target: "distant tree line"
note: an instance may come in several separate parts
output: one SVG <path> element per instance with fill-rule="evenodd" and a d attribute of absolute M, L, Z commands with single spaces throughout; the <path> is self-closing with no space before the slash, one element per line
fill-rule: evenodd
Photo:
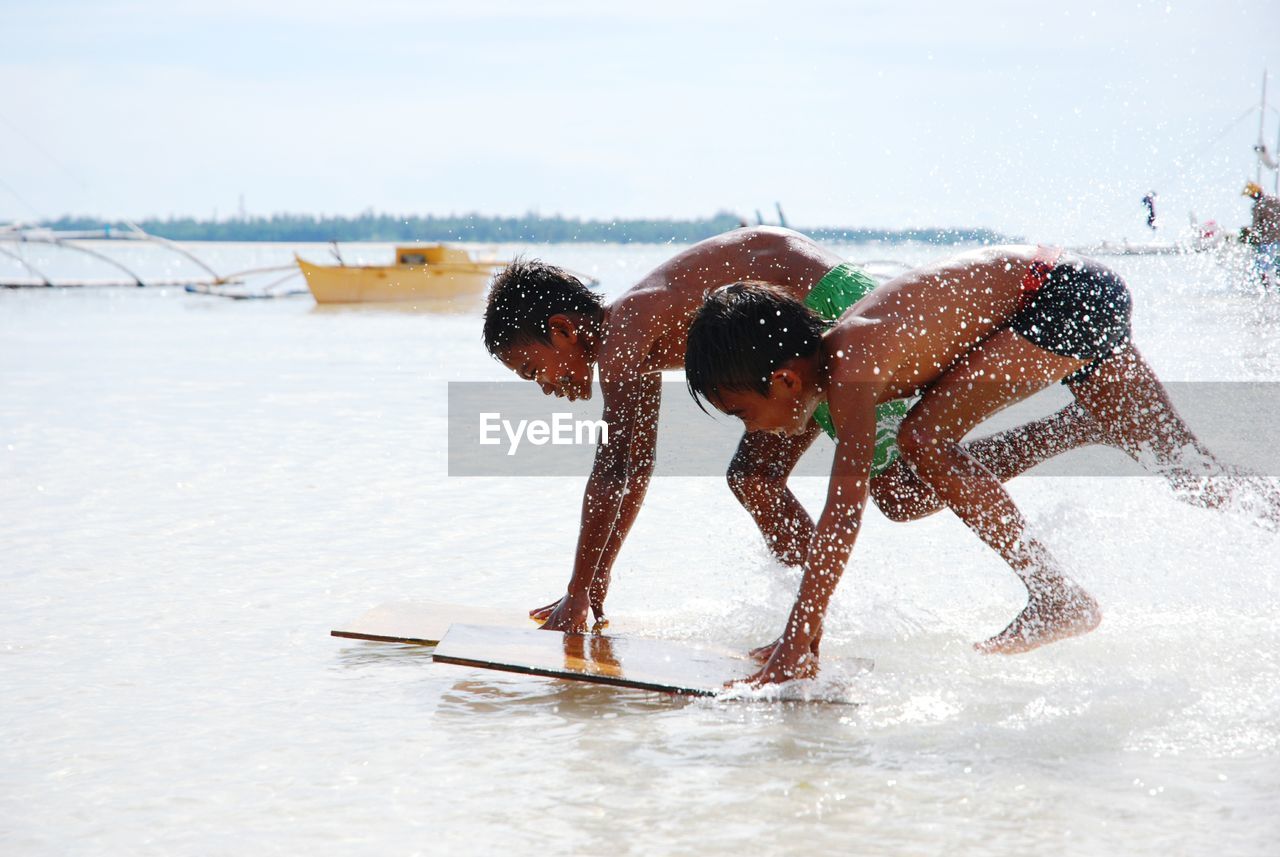
<path fill-rule="evenodd" d="M 408 242 L 459 241 L 490 243 L 692 243 L 743 225 L 746 221 L 727 211 L 702 219 L 632 219 L 594 220 L 527 214 L 521 217 L 499 217 L 474 214 L 454 216 L 403 216 L 368 212 L 354 217 L 281 214 L 219 220 L 184 217 L 138 221 L 138 225 L 149 233 L 173 240 L 305 242 L 352 241 Z M 821 227 L 800 230 L 817 239 L 830 241 L 891 243 L 915 241 L 937 244 L 1005 242 L 1007 237 L 987 229 L 961 228 L 886 229 Z M 65 216 L 40 224 L 58 230 L 95 230 L 120 224 L 97 218 Z"/>

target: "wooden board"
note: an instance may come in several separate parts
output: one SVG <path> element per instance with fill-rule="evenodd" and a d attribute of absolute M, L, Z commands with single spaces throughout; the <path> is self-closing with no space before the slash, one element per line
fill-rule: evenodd
<path fill-rule="evenodd" d="M 437 662 L 694 696 L 717 696 L 729 682 L 747 677 L 759 667 L 746 656 L 736 656 L 686 643 L 616 635 L 578 635 L 515 628 L 454 624 L 433 653 Z M 858 669 L 871 669 L 871 662 L 859 659 L 855 664 Z M 848 702 L 841 692 L 840 697 L 826 696 L 821 701 Z"/>
<path fill-rule="evenodd" d="M 485 608 L 435 601 L 386 602 L 373 608 L 339 629 L 331 630 L 332 636 L 359 640 L 427 645 L 436 645 L 452 623 L 458 623 L 532 629 L 539 627 L 528 615 L 527 610 L 516 608 Z M 610 630 L 624 630 L 627 624 L 610 619 Z"/>

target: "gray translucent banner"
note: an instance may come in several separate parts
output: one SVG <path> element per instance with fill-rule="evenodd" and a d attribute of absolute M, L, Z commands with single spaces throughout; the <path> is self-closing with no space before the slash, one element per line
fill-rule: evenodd
<path fill-rule="evenodd" d="M 543 395 L 534 382 L 450 382 L 448 392 L 448 475 L 453 476 L 586 476 L 590 471 L 602 433 L 600 389 L 596 386 L 592 400 L 573 402 Z M 1221 462 L 1259 475 L 1280 476 L 1280 450 L 1276 441 L 1280 415 L 1280 382 L 1185 382 L 1166 385 L 1172 400 L 1191 431 Z M 718 413 L 705 414 L 695 406 L 682 382 L 663 382 L 655 476 L 723 476 L 743 433 L 741 422 Z M 1149 472 L 1118 449 L 1091 444 L 1051 458 L 1030 471 L 1029 476 L 1141 476 Z M 1055 385 L 995 415 L 971 433 L 967 441 L 984 437 L 1048 416 L 1073 400 L 1067 388 Z M 822 434 L 793 470 L 796 476 L 824 476 L 829 473 L 834 444 Z"/>

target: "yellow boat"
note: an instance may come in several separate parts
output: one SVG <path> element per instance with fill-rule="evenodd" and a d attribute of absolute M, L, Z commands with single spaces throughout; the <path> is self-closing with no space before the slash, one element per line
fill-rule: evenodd
<path fill-rule="evenodd" d="M 505 266 L 505 262 L 492 259 L 475 259 L 467 249 L 442 244 L 396 247 L 396 264 L 392 266 L 317 265 L 294 256 L 316 301 L 321 304 L 344 303 L 399 302 L 446 300 L 476 295 L 483 291 L 494 271 Z"/>

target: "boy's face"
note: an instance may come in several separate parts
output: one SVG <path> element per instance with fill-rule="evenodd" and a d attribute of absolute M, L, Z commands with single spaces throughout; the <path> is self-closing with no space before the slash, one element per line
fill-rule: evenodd
<path fill-rule="evenodd" d="M 592 364 L 585 349 L 577 337 L 568 337 L 552 328 L 551 333 L 551 344 L 533 340 L 516 343 L 498 355 L 501 362 L 523 379 L 535 381 L 545 394 L 567 398 L 571 401 L 591 398 Z"/>
<path fill-rule="evenodd" d="M 805 432 L 817 402 L 810 403 L 791 372 L 786 374 L 791 377 L 778 377 L 784 373 L 775 372 L 767 396 L 754 391 L 722 390 L 713 402 L 722 412 L 742 420 L 747 432 L 769 432 L 777 434 L 795 435 Z"/>

